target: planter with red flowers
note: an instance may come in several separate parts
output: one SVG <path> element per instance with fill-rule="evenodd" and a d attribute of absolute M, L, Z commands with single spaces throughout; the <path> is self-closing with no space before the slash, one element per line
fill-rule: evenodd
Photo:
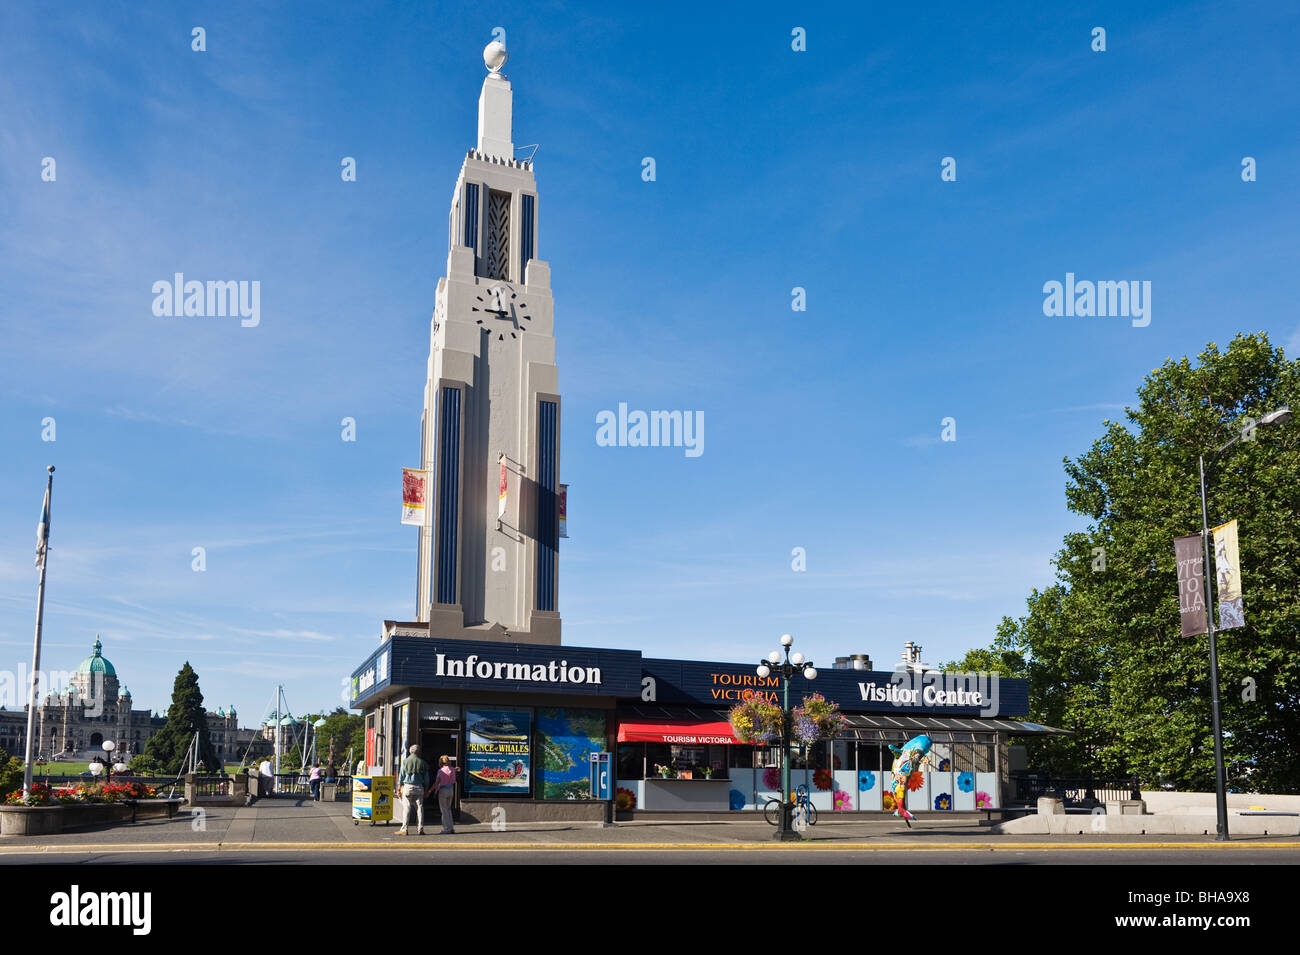
<path fill-rule="evenodd" d="M 174 815 L 182 800 L 176 799 L 157 799 L 154 790 L 139 783 L 130 782 L 120 783 L 105 782 L 53 790 L 45 784 L 35 783 L 24 799 L 21 790 L 10 793 L 0 807 L 0 835 L 45 835 L 75 829 L 131 821 L 142 818 Z"/>

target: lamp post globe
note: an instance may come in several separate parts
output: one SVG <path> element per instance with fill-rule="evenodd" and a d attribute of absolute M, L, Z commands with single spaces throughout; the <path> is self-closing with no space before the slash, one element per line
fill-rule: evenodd
<path fill-rule="evenodd" d="M 770 668 L 764 664 L 760 664 L 757 668 L 757 675 L 761 678 L 767 678 L 770 674 Z"/>

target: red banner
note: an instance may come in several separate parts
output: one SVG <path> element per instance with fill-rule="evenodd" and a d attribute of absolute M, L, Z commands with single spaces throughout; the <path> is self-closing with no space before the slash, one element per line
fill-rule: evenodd
<path fill-rule="evenodd" d="M 619 725 L 618 742 L 650 742 L 686 745 L 722 744 L 740 744 L 729 722 L 675 723 L 638 723 L 624 722 Z"/>

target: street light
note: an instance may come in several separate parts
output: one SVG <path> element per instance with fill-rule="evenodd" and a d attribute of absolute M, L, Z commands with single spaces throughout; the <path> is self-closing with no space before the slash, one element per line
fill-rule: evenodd
<path fill-rule="evenodd" d="M 1211 692 L 1216 778 L 1216 806 L 1217 810 L 1216 841 L 1225 841 L 1229 839 L 1226 799 L 1226 771 L 1223 754 L 1216 638 L 1211 590 L 1210 539 L 1207 499 L 1207 472 L 1221 454 L 1242 438 L 1243 430 L 1210 454 L 1208 462 L 1203 454 L 1198 457 L 1202 514 L 1203 568 L 1207 633 L 1209 639 Z M 1288 406 L 1284 405 L 1264 415 L 1255 425 L 1264 427 L 1280 425 L 1290 420 L 1292 413 Z"/>
<path fill-rule="evenodd" d="M 766 678 L 774 671 L 783 678 L 782 737 L 781 744 L 782 784 L 780 820 L 774 840 L 787 841 L 801 838 L 793 829 L 791 823 L 792 808 L 790 802 L 789 757 L 791 714 L 789 690 L 790 678 L 801 672 L 805 679 L 812 680 L 816 678 L 816 671 L 811 662 L 805 660 L 800 652 L 790 653 L 793 638 L 789 633 L 780 637 L 785 657 L 783 663 L 781 651 L 770 651 L 765 661 L 760 661 L 756 671 L 759 677 Z"/>
<path fill-rule="evenodd" d="M 107 755 L 104 762 L 106 779 L 111 774 L 110 767 L 112 756 L 112 752 L 115 748 L 115 743 L 112 739 L 103 741 L 102 747 L 105 751 Z"/>

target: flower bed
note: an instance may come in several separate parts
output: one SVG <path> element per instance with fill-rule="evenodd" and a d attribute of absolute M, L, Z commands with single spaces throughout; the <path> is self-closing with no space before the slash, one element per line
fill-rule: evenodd
<path fill-rule="evenodd" d="M 134 820 L 138 817 L 174 816 L 182 799 L 157 799 L 153 788 L 135 782 L 117 783 L 105 782 L 53 789 L 44 784 L 34 783 L 25 800 L 20 789 L 7 795 L 0 809 L 0 833 L 7 835 L 38 835 L 55 833 L 67 830 Z"/>

